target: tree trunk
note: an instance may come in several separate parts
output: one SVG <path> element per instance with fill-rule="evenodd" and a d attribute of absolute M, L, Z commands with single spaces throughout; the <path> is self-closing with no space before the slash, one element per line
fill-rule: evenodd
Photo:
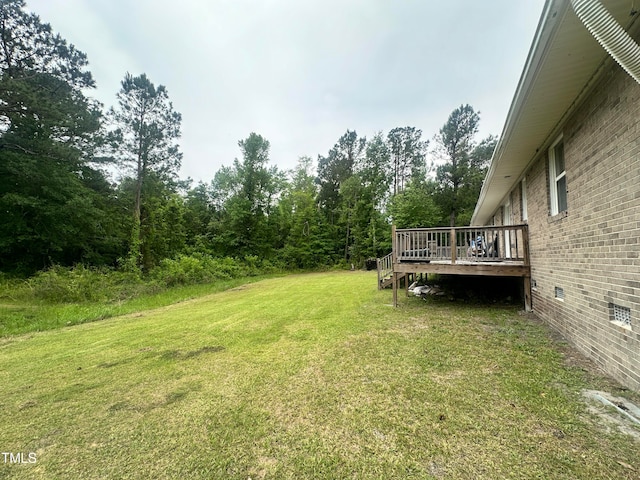
<path fill-rule="evenodd" d="M 347 218 L 346 234 L 345 243 L 345 250 L 344 255 L 345 261 L 348 261 L 349 238 L 350 234 L 350 216 L 351 218 L 350 211 Z"/>

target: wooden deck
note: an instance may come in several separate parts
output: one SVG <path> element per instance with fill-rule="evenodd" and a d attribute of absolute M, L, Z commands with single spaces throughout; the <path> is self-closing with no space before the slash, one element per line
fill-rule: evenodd
<path fill-rule="evenodd" d="M 528 311 L 531 305 L 530 284 L 530 268 L 527 224 L 503 226 L 440 228 L 392 229 L 392 253 L 378 261 L 378 281 L 379 289 L 392 284 L 394 295 L 394 306 L 398 304 L 397 293 L 401 277 L 411 274 L 430 273 L 460 275 L 499 276 L 522 277 L 524 281 L 525 299 L 525 307 Z"/>

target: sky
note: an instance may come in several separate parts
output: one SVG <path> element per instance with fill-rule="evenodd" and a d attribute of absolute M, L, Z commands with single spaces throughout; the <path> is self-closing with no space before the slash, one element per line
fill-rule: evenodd
<path fill-rule="evenodd" d="M 423 130 L 423 139 L 432 139 L 456 107 L 468 103 L 481 113 L 479 140 L 491 134 L 500 135 L 544 5 L 544 0 L 178 0 L 27 0 L 27 8 L 87 55 L 97 88 L 89 94 L 107 107 L 113 106 L 124 75 L 146 73 L 152 82 L 166 86 L 175 110 L 182 114 L 181 150 L 184 156 L 179 177 L 210 182 L 221 165 L 229 165 L 241 154 L 237 143 L 254 131 L 270 141 L 270 161 L 281 169 L 294 168 L 299 157 L 325 155 L 347 129 L 366 137 L 398 127 L 412 126 Z"/>

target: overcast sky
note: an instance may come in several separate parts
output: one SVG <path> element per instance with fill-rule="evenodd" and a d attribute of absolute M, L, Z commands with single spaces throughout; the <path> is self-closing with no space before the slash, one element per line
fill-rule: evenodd
<path fill-rule="evenodd" d="M 237 142 L 254 131 L 271 141 L 270 161 L 283 169 L 293 168 L 299 156 L 325 154 L 348 128 L 368 137 L 403 125 L 422 129 L 424 138 L 432 139 L 454 108 L 467 103 L 481 112 L 480 137 L 501 133 L 545 0 L 222 0 L 27 0 L 27 7 L 88 56 L 97 87 L 92 95 L 109 107 L 115 103 L 115 95 L 126 72 L 136 75 L 145 72 L 154 83 L 166 85 L 175 109 L 183 115 L 181 147 L 184 154 L 181 176 L 209 182 L 221 165 L 229 165 L 240 153 Z"/>

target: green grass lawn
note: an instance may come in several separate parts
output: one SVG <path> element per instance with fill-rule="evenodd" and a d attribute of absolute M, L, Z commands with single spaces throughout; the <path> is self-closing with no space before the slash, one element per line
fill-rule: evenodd
<path fill-rule="evenodd" d="M 219 280 L 214 284 L 209 285 L 195 284 L 161 289 L 157 293 L 139 292 L 126 299 L 102 302 L 88 301 L 71 303 L 63 302 L 54 302 L 38 299 L 21 290 L 25 290 L 25 283 L 3 289 L 0 282 L 0 337 L 9 336 L 24 333 L 57 329 L 65 326 L 81 324 L 130 313 L 164 306 L 212 293 L 226 290 L 244 284 L 275 276 L 277 275 L 264 275 L 260 276 Z"/>
<path fill-rule="evenodd" d="M 546 330 L 511 307 L 467 306 L 446 301 L 404 300 L 400 309 L 390 308 L 391 292 L 375 290 L 375 273 L 337 272 L 274 278 L 172 305 L 87 324 L 0 339 L 0 451 L 35 453 L 36 463 L 12 464 L 0 462 L 0 478 L 85 479 L 101 478 L 312 479 L 380 478 L 515 479 L 636 479 L 640 474 L 640 442 L 599 424 L 589 413 L 579 393 L 592 382 L 582 370 L 566 366 L 559 348 L 549 340 Z"/>

